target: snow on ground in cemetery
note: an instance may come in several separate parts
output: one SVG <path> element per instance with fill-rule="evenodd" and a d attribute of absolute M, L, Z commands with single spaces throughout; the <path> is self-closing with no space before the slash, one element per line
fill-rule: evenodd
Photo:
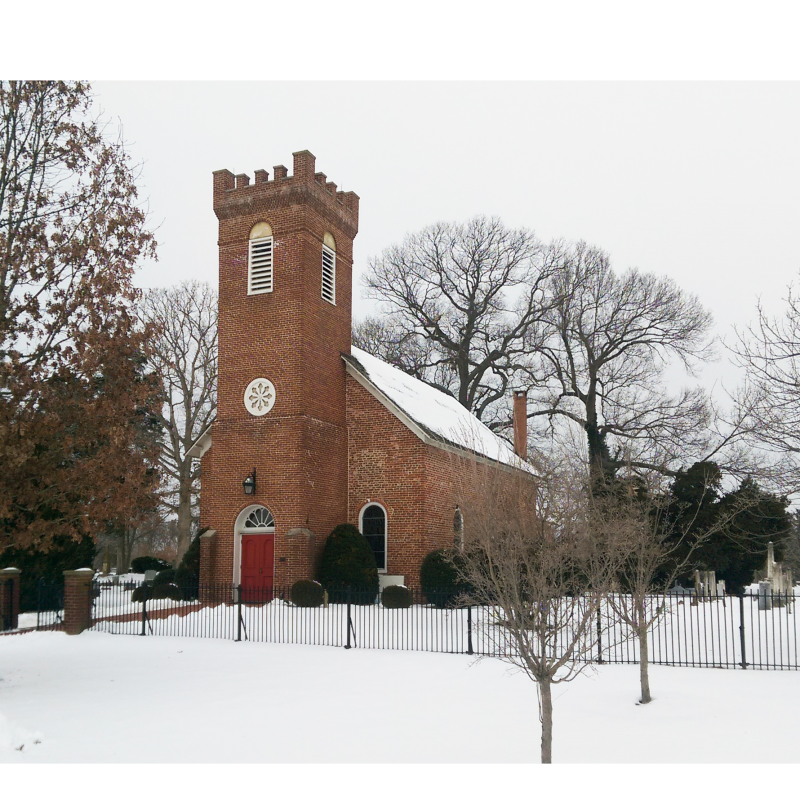
<path fill-rule="evenodd" d="M 216 762 L 471 763 L 538 762 L 540 730 L 534 684 L 497 660 L 455 655 L 164 637 L 140 637 L 88 632 L 72 638 L 58 631 L 0 637 L 0 762 Z M 638 707 L 638 666 L 609 664 L 554 689 L 554 762 L 660 762 L 709 763 L 797 762 L 800 758 L 800 738 L 792 709 L 800 708 L 800 673 L 651 666 L 652 705 Z"/>

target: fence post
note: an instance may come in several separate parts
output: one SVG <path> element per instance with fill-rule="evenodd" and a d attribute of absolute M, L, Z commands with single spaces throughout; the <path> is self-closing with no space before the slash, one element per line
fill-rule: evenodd
<path fill-rule="evenodd" d="M 242 593 L 241 589 L 241 585 L 237 585 L 237 637 L 236 641 L 241 642 L 242 617 L 241 602 Z"/>
<path fill-rule="evenodd" d="M 472 607 L 471 605 L 467 607 L 468 615 L 467 621 L 468 625 L 468 639 L 467 654 L 472 655 L 474 654 L 473 646 L 472 641 Z"/>
<path fill-rule="evenodd" d="M 741 658 L 741 665 L 743 669 L 746 669 L 747 664 L 745 654 L 745 639 L 744 620 L 745 616 L 744 611 L 744 595 L 742 592 L 739 596 L 740 614 L 740 624 L 739 628 L 740 634 Z"/>
<path fill-rule="evenodd" d="M 596 621 L 597 643 L 597 661 L 600 665 L 604 663 L 602 655 L 602 632 L 601 609 L 600 603 L 598 603 Z"/>
<path fill-rule="evenodd" d="M 90 567 L 76 570 L 64 570 L 64 629 L 66 633 L 72 635 L 79 634 L 90 627 L 92 610 L 93 571 Z"/>
<path fill-rule="evenodd" d="M 347 608 L 347 633 L 345 649 L 351 649 L 351 590 L 348 585 L 346 594 Z"/>
<path fill-rule="evenodd" d="M 37 581 L 37 611 L 36 626 L 36 630 L 40 630 L 40 620 L 42 593 L 43 586 L 44 582 L 44 578 L 40 577 Z"/>
<path fill-rule="evenodd" d="M 146 636 L 146 627 L 147 615 L 146 610 L 147 596 L 148 584 L 146 580 L 142 585 L 142 619 L 141 636 Z"/>
<path fill-rule="evenodd" d="M 20 584 L 21 570 L 11 567 L 0 570 L 0 631 L 5 628 L 14 629 L 18 627 Z"/>

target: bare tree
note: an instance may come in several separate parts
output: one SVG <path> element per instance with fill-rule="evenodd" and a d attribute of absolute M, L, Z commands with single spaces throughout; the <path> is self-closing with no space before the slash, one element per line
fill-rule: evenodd
<path fill-rule="evenodd" d="M 465 537 L 463 553 L 453 556 L 453 562 L 462 579 L 471 586 L 466 602 L 485 606 L 490 617 L 491 639 L 501 643 L 495 655 L 519 668 L 537 685 L 541 726 L 541 763 L 552 762 L 553 717 L 552 686 L 575 678 L 590 664 L 597 610 L 615 569 L 613 542 L 602 542 L 588 529 L 583 479 L 556 473 L 540 474 L 536 481 L 525 475 L 513 476 L 494 470 L 476 471 L 462 489 L 460 503 L 463 510 Z"/>
<path fill-rule="evenodd" d="M 506 400 L 510 384 L 524 363 L 545 312 L 543 284 L 553 271 L 549 252 L 528 229 L 509 229 L 497 218 L 476 217 L 462 224 L 438 223 L 406 237 L 402 244 L 387 248 L 379 257 L 370 260 L 365 281 L 369 296 L 381 301 L 385 314 L 380 322 L 370 320 L 356 328 L 355 341 L 375 355 L 385 359 L 456 398 L 467 409 L 495 429 L 508 424 L 502 401 Z"/>
<path fill-rule="evenodd" d="M 153 343 L 154 353 L 152 363 L 164 386 L 164 401 L 161 414 L 165 440 L 160 463 L 167 482 L 161 497 L 165 510 L 177 516 L 177 560 L 181 558 L 191 542 L 193 526 L 196 522 L 199 494 L 199 463 L 186 455 L 187 451 L 214 417 L 217 399 L 217 293 L 207 284 L 194 281 L 165 289 L 153 289 L 145 292 L 140 313 L 143 319 L 152 325 L 156 333 Z"/>
<path fill-rule="evenodd" d="M 757 323 L 746 328 L 736 330 L 736 341 L 730 348 L 737 364 L 745 369 L 746 377 L 744 385 L 735 397 L 737 407 L 747 422 L 750 446 L 771 453 L 772 470 L 766 463 L 759 471 L 760 475 L 783 491 L 792 492 L 800 490 L 800 300 L 790 286 L 785 302 L 784 317 L 770 317 L 759 301 Z"/>
<path fill-rule="evenodd" d="M 681 291 L 671 279 L 631 270 L 617 277 L 605 251 L 580 243 L 554 245 L 552 260 L 560 266 L 548 280 L 547 291 L 550 298 L 548 316 L 549 334 L 545 342 L 529 341 L 529 350 L 538 354 L 531 378 L 529 419 L 564 420 L 585 430 L 590 468 L 595 476 L 612 477 L 622 465 L 669 471 L 679 457 L 708 455 L 711 408 L 702 388 L 685 388 L 673 396 L 667 391 L 665 371 L 671 361 L 678 360 L 687 370 L 711 356 L 707 338 L 712 318 L 696 298 Z"/>

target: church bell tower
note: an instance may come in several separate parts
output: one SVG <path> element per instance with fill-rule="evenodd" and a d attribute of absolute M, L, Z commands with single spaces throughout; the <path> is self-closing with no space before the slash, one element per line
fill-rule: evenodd
<path fill-rule="evenodd" d="M 272 180 L 265 170 L 256 170 L 252 184 L 248 175 L 223 170 L 213 173 L 213 207 L 219 223 L 218 409 L 202 464 L 201 526 L 211 529 L 201 549 L 203 579 L 257 587 L 282 586 L 313 575 L 315 558 L 331 528 L 347 519 L 347 433 L 345 415 L 345 368 L 340 354 L 350 352 L 353 242 L 358 228 L 358 195 L 341 191 L 320 172 L 315 172 L 315 158 L 309 151 L 294 152 L 293 175 L 283 165 L 274 167 Z"/>

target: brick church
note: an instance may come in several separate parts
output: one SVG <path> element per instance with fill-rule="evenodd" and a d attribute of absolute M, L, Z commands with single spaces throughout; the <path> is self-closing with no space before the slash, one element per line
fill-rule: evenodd
<path fill-rule="evenodd" d="M 351 345 L 353 242 L 358 230 L 359 198 L 354 192 L 342 192 L 315 168 L 315 158 L 309 151 L 294 152 L 293 175 L 283 166 L 274 167 L 271 181 L 265 170 L 255 170 L 254 179 L 225 170 L 213 173 L 213 207 L 219 222 L 218 406 L 216 420 L 195 442 L 189 454 L 202 459 L 201 526 L 201 580 L 240 584 L 246 587 L 286 586 L 301 578 L 312 578 L 326 537 L 335 526 L 347 520 L 358 527 L 374 551 L 382 582 L 418 586 L 421 559 L 433 549 L 452 545 L 459 520 L 454 498 L 454 473 L 470 461 L 505 470 L 529 469 L 510 447 L 452 398 Z M 515 398 L 515 451 L 525 453 L 525 396 Z"/>

